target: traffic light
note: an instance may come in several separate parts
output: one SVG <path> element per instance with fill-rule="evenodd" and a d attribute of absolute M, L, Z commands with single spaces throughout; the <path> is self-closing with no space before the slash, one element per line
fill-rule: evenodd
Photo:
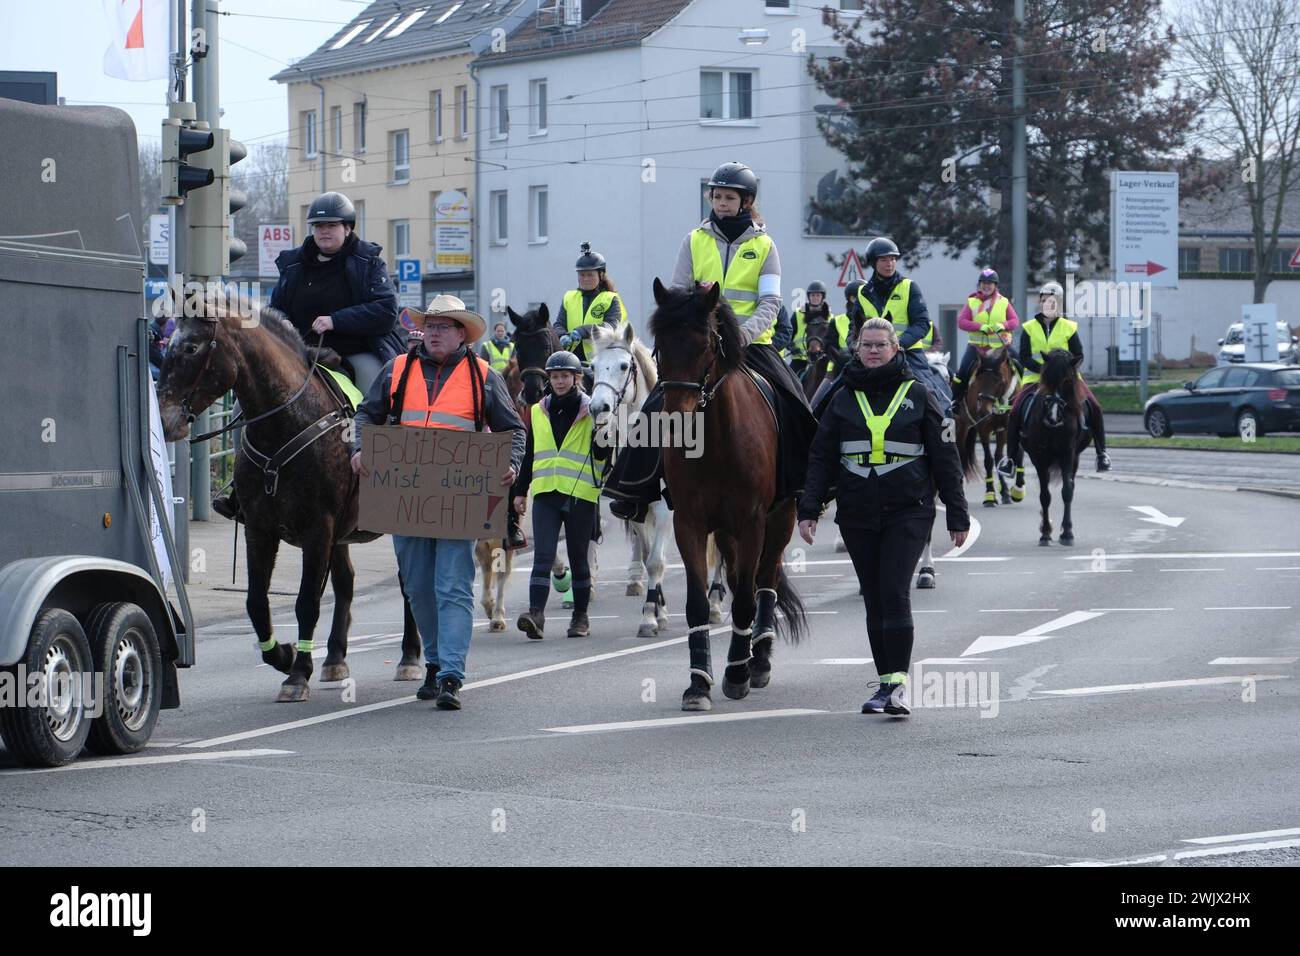
<path fill-rule="evenodd" d="M 184 158 L 211 148 L 214 141 L 213 133 L 205 128 L 183 125 L 183 120 L 169 117 L 162 122 L 162 203 L 168 205 L 181 205 L 188 191 L 210 185 L 214 180 L 214 170 L 186 163 Z"/>
<path fill-rule="evenodd" d="M 196 162 L 208 167 L 211 185 L 194 193 L 189 204 L 188 224 L 190 231 L 189 270 L 193 275 L 213 278 L 228 275 L 231 262 L 247 253 L 247 244 L 232 235 L 230 217 L 247 203 L 247 195 L 230 186 L 230 167 L 247 156 L 246 146 L 230 138 L 229 130 L 218 128 L 211 131 L 213 139 L 210 149 L 196 157 Z"/>

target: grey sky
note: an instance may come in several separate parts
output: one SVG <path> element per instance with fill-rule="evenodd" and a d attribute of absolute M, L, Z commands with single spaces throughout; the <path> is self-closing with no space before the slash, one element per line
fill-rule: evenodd
<path fill-rule="evenodd" d="M 226 111 L 223 125 L 249 146 L 285 137 L 288 124 L 285 87 L 267 79 L 289 59 L 307 55 L 366 5 L 352 0 L 222 0 L 221 10 L 235 15 L 221 17 L 221 102 Z M 11 70 L 40 70 L 58 72 L 58 92 L 71 105 L 112 105 L 131 113 L 140 139 L 157 139 L 165 108 L 165 81 L 129 82 L 111 78 L 103 74 L 102 63 L 109 36 L 100 0 L 0 0 L 5 28 L 0 33 L 0 68 Z M 295 18 L 314 22 L 296 22 L 268 17 Z"/>

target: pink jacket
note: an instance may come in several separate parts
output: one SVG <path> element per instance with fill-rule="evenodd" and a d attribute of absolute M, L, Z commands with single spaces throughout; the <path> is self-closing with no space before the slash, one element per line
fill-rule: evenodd
<path fill-rule="evenodd" d="M 958 316 L 958 323 L 960 328 L 969 332 L 978 332 L 984 322 L 976 320 L 970 309 L 968 304 L 963 304 Z M 1008 332 L 1015 331 L 1018 327 L 1019 321 L 1013 305 L 1008 301 L 1005 327 Z M 994 302 L 1001 294 L 996 291 L 986 298 L 976 291 L 968 297 L 974 297 L 982 300 L 980 312 L 983 313 L 991 309 Z"/>

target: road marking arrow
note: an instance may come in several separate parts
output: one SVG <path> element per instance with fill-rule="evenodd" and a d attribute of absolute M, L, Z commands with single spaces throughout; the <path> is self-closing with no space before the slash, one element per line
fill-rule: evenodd
<path fill-rule="evenodd" d="M 1141 519 L 1141 520 L 1170 527 L 1179 527 L 1186 519 L 1182 517 L 1176 517 L 1168 516 L 1155 507 L 1147 505 L 1140 506 L 1129 506 L 1130 509 L 1148 516 Z"/>
<path fill-rule="evenodd" d="M 1051 632 L 1101 616 L 1101 612 L 1083 611 L 1073 611 L 1015 635 L 991 636 L 981 636 L 964 651 L 961 656 L 966 657 L 976 654 L 1039 642 L 1057 636 Z"/>

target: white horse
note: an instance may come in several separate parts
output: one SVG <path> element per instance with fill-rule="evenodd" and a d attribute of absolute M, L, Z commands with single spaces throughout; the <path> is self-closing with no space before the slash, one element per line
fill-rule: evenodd
<path fill-rule="evenodd" d="M 657 372 L 651 352 L 636 339 L 633 327 L 626 323 L 619 331 L 598 326 L 593 334 L 591 413 L 599 425 L 604 428 L 616 451 L 627 441 L 622 429 L 639 410 L 657 381 Z M 646 594 L 637 636 L 643 638 L 655 637 L 668 623 L 662 584 L 665 568 L 665 553 L 672 526 L 666 501 L 659 499 L 649 509 L 645 522 L 629 524 L 633 540 L 632 558 L 629 567 L 628 595 Z M 648 574 L 649 590 L 642 584 Z"/>

